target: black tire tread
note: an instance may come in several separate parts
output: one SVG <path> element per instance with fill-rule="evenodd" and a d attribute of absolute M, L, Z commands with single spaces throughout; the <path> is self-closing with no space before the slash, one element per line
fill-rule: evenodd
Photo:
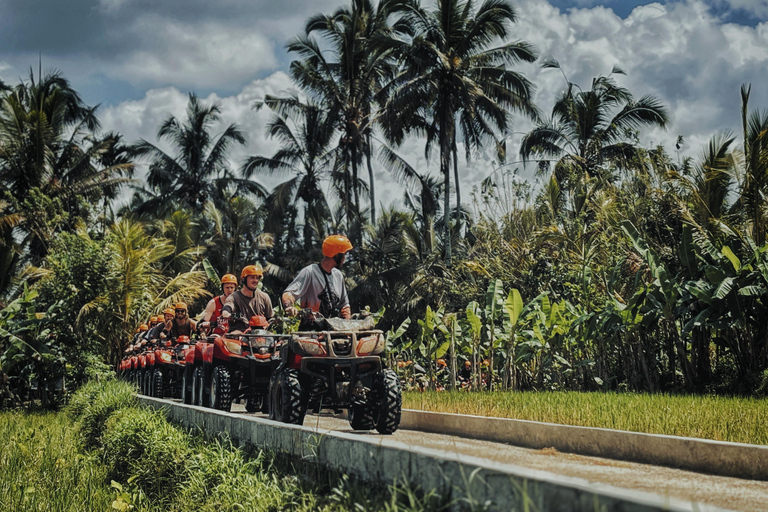
<path fill-rule="evenodd" d="M 153 397 L 162 399 L 164 396 L 163 375 L 161 370 L 157 369 L 153 372 L 152 389 L 152 395 Z"/>
<path fill-rule="evenodd" d="M 382 434 L 391 434 L 395 432 L 399 426 L 401 418 L 402 402 L 402 396 L 400 382 L 395 372 L 390 369 L 384 369 L 380 377 L 379 384 L 379 416 L 376 426 L 376 430 Z"/>
<path fill-rule="evenodd" d="M 210 407 L 219 410 L 226 411 L 230 411 L 232 402 L 231 377 L 229 369 L 223 366 L 216 366 L 213 370 L 211 378 L 213 387 L 213 382 L 215 379 L 216 383 L 215 389 L 217 392 L 217 396 L 211 396 L 210 403 Z"/>

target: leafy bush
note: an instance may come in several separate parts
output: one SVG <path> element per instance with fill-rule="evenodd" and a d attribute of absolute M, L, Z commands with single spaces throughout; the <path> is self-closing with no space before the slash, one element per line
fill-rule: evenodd
<path fill-rule="evenodd" d="M 67 409 L 72 419 L 79 421 L 79 429 L 82 442 L 88 448 L 93 448 L 101 444 L 101 438 L 106 421 L 113 413 L 124 408 L 136 406 L 136 401 L 133 388 L 129 384 L 115 380 L 108 380 L 104 382 L 91 381 L 79 389 L 72 397 Z"/>
<path fill-rule="evenodd" d="M 135 477 L 135 482 L 151 497 L 167 497 L 175 494 L 179 485 L 184 481 L 191 452 L 187 435 L 167 421 L 163 412 L 142 408 L 125 408 L 114 413 L 105 423 L 102 444 L 103 459 L 107 468 L 108 477 L 115 479 L 122 479 L 129 475 Z"/>

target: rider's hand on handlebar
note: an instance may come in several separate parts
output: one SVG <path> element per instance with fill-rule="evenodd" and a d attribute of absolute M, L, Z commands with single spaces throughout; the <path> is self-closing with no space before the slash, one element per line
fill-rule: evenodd
<path fill-rule="evenodd" d="M 198 327 L 202 329 L 207 328 L 212 324 L 209 322 L 204 321 L 199 324 L 198 323 Z"/>
<path fill-rule="evenodd" d="M 290 306 L 285 309 L 286 316 L 287 315 L 291 317 L 295 317 L 299 313 L 299 309 L 293 306 Z"/>
<path fill-rule="evenodd" d="M 161 332 L 160 334 L 160 338 L 163 339 L 165 339 L 167 337 L 165 333 L 166 332 Z"/>
<path fill-rule="evenodd" d="M 228 311 L 224 311 L 221 313 L 221 317 L 227 319 L 231 317 L 231 313 Z"/>

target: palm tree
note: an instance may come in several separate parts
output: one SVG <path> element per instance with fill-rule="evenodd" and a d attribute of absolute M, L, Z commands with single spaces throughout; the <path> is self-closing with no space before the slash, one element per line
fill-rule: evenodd
<path fill-rule="evenodd" d="M 291 75 L 300 87 L 319 105 L 326 109 L 328 118 L 341 133 L 339 145 L 343 182 L 346 222 L 349 230 L 354 217 L 360 214 L 358 168 L 364 154 L 368 165 L 371 219 L 375 223 L 375 189 L 371 162 L 372 144 L 372 131 L 376 120 L 375 95 L 384 80 L 392 76 L 391 50 L 385 49 L 380 43 L 408 31 L 410 27 L 398 21 L 390 25 L 390 17 L 398 12 L 410 0 L 383 0 L 375 6 L 370 0 L 352 0 L 351 6 L 339 8 L 333 15 L 315 15 L 308 20 L 304 34 L 295 38 L 287 45 L 288 51 L 297 53 L 301 59 L 291 63 Z M 325 52 L 313 35 L 318 34 L 329 46 Z"/>
<path fill-rule="evenodd" d="M 246 145 L 245 137 L 235 124 L 231 124 L 218 136 L 212 135 L 211 130 L 220 117 L 220 108 L 217 104 L 207 105 L 200 101 L 194 94 L 190 94 L 185 119 L 180 120 L 170 115 L 162 124 L 158 132 L 158 139 L 165 140 L 172 145 L 176 156 L 171 156 L 155 145 L 142 139 L 132 147 L 132 153 L 135 157 L 148 161 L 150 165 L 147 178 L 148 190 L 137 189 L 138 213 L 155 212 L 167 213 L 169 209 L 187 207 L 200 214 L 209 200 L 221 200 L 227 186 L 233 184 L 243 191 L 262 196 L 266 195 L 264 187 L 252 181 L 236 177 L 229 168 L 227 159 L 229 151 L 236 145 Z"/>
<path fill-rule="evenodd" d="M 11 194 L 13 206 L 7 212 L 20 216 L 19 230 L 25 233 L 23 246 L 29 247 L 33 261 L 45 256 L 48 237 L 63 227 L 72 229 L 65 219 L 87 218 L 88 212 L 83 210 L 83 200 L 92 204 L 115 195 L 120 186 L 128 180 L 123 176 L 131 172 L 132 164 L 126 160 L 108 162 L 105 156 L 116 151 L 119 140 L 109 135 L 100 138 L 94 135 L 99 126 L 95 108 L 87 107 L 65 78 L 55 71 L 36 78 L 31 72 L 29 81 L 20 83 L 0 96 L 0 184 Z M 40 215 L 42 207 L 47 210 Z"/>
<path fill-rule="evenodd" d="M 521 74 L 508 69 L 508 65 L 536 60 L 534 49 L 527 43 L 518 41 L 491 47 L 492 42 L 509 38 L 509 26 L 516 21 L 516 12 L 506 0 L 485 0 L 477 9 L 471 0 L 438 0 L 436 9 L 428 12 L 413 4 L 403 13 L 403 22 L 410 26 L 414 35 L 410 42 L 395 41 L 390 44 L 403 60 L 404 70 L 382 93 L 387 100 L 386 117 L 382 123 L 388 139 L 399 145 L 407 131 L 419 131 L 427 134 L 427 154 L 433 142 L 439 145 L 441 171 L 444 181 L 444 212 L 450 212 L 450 160 L 454 151 L 458 120 L 467 144 L 478 143 L 486 136 L 495 133 L 500 138 L 508 128 L 508 111 L 513 110 L 535 117 L 537 112 L 531 101 L 533 86 Z M 446 221 L 444 227 L 445 260 L 450 266 L 451 250 L 450 222 Z"/>
<path fill-rule="evenodd" d="M 595 188 L 584 184 L 595 177 L 601 185 L 610 181 L 611 166 L 626 167 L 630 161 L 642 161 L 638 156 L 638 149 L 628 134 L 633 130 L 646 126 L 665 127 L 668 119 L 667 111 L 654 96 L 647 95 L 636 101 L 628 90 L 618 85 L 611 75 L 624 73 L 615 67 L 611 74 L 593 79 L 591 90 L 581 91 L 576 85 L 569 82 L 567 90 L 559 96 L 553 108 L 551 119 L 537 126 L 522 139 L 520 153 L 525 161 L 533 157 L 557 159 L 554 170 L 554 175 L 562 191 L 571 191 L 580 185 L 587 194 Z M 558 67 L 557 62 L 550 62 L 545 67 Z"/>
<path fill-rule="evenodd" d="M 747 232 L 759 247 L 766 241 L 766 229 L 768 229 L 768 217 L 765 211 L 765 198 L 768 193 L 768 111 L 755 111 L 750 114 L 748 110 L 748 102 L 751 90 L 751 85 L 741 87 L 742 107 L 742 120 L 744 144 L 743 153 L 737 163 L 741 168 L 740 195 L 735 207 L 741 215 Z"/>
<path fill-rule="evenodd" d="M 305 251 L 309 251 L 313 245 L 312 237 L 311 220 L 329 218 L 330 210 L 322 184 L 330 178 L 333 162 L 336 152 L 331 147 L 335 132 L 332 120 L 323 109 L 316 105 L 302 103 L 296 96 L 285 98 L 276 98 L 268 95 L 265 100 L 254 105 L 256 109 L 267 106 L 276 113 L 267 126 L 268 137 L 279 139 L 281 147 L 272 157 L 254 156 L 249 158 L 243 166 L 243 176 L 250 178 L 255 172 L 266 172 L 292 175 L 288 180 L 276 186 L 266 201 L 266 206 L 272 214 L 282 215 L 288 205 L 300 200 L 304 202 L 304 224 L 303 231 Z"/>

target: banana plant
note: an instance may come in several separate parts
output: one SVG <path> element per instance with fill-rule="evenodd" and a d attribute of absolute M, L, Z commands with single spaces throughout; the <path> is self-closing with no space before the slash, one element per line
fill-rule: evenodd
<path fill-rule="evenodd" d="M 457 339 L 461 339 L 462 332 L 457 313 L 445 313 L 442 318 L 442 323 L 447 329 L 450 342 L 450 362 L 451 366 L 450 375 L 450 386 L 453 390 L 457 389 L 456 374 L 457 376 L 457 363 L 456 359 L 457 355 Z"/>
<path fill-rule="evenodd" d="M 505 368 L 504 389 L 507 390 L 511 387 L 515 388 L 514 364 L 516 345 L 516 335 L 519 327 L 518 322 L 524 306 L 520 292 L 516 289 L 512 289 L 504 302 L 504 329 L 506 340 L 506 353 Z"/>
<path fill-rule="evenodd" d="M 494 351 L 497 347 L 496 328 L 496 323 L 502 315 L 504 310 L 504 293 L 502 281 L 497 279 L 490 282 L 486 292 L 486 300 L 483 318 L 485 327 L 488 333 L 489 346 L 488 351 L 488 359 L 489 363 L 488 372 L 488 382 L 487 387 L 490 392 L 493 388 Z"/>
<path fill-rule="evenodd" d="M 448 330 L 441 320 L 444 314 L 444 310 L 442 307 L 435 312 L 430 306 L 427 306 L 424 319 L 418 319 L 420 331 L 413 350 L 418 350 L 425 359 L 429 362 L 427 371 L 430 388 L 434 388 L 434 371 L 437 359 L 442 358 L 447 352 L 450 347 L 450 340 L 441 343 L 438 333 L 442 333 L 444 338 L 448 333 Z"/>
<path fill-rule="evenodd" d="M 473 389 L 480 390 L 481 378 L 479 368 L 480 349 L 482 340 L 483 324 L 481 316 L 482 314 L 480 306 L 476 301 L 472 301 L 467 306 L 465 311 L 466 317 L 467 332 L 471 341 L 472 377 L 472 381 Z"/>

